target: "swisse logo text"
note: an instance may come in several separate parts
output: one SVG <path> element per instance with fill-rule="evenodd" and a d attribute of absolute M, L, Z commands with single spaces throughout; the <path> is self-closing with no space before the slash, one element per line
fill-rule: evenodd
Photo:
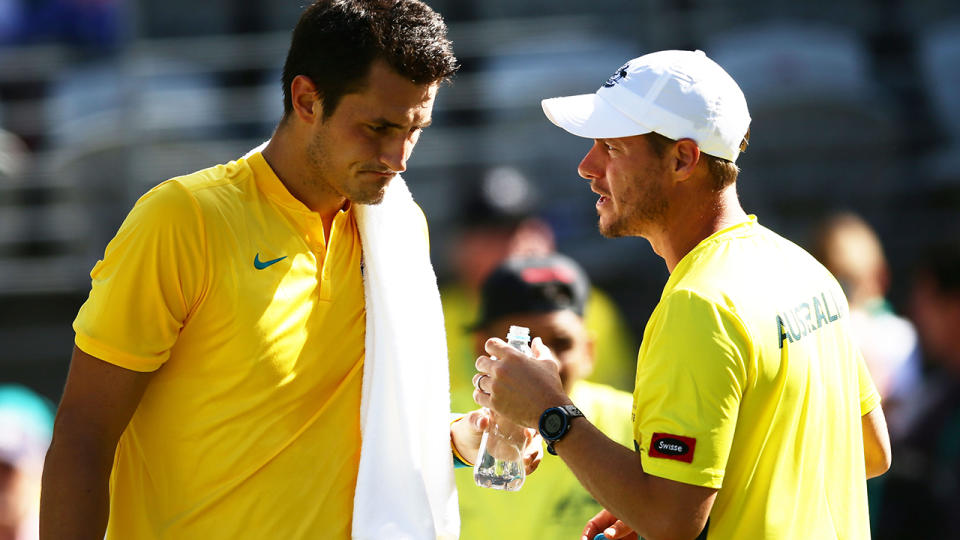
<path fill-rule="evenodd" d="M 677 455 L 682 455 L 689 451 L 689 449 L 683 442 L 673 439 L 661 439 L 656 442 L 657 450 L 664 454 Z"/>
<path fill-rule="evenodd" d="M 670 434 L 660 433 L 654 433 L 652 437 L 648 456 L 653 457 L 671 459 L 688 463 L 692 462 L 697 439 Z"/>

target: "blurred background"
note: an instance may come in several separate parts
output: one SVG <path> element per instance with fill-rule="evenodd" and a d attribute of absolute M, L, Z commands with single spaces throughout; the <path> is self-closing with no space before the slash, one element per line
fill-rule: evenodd
<path fill-rule="evenodd" d="M 554 248 L 578 260 L 613 303 L 635 344 L 668 276 L 663 262 L 642 239 L 605 240 L 596 232 L 595 197 L 575 171 L 590 142 L 567 134 L 544 119 L 538 102 L 545 97 L 592 92 L 626 60 L 662 48 L 702 49 L 731 73 L 745 91 L 753 119 L 750 147 L 740 159 L 739 191 L 745 207 L 767 226 L 808 247 L 821 220 L 840 210 L 854 211 L 874 230 L 886 254 L 888 278 L 883 292 L 891 312 L 907 314 L 915 263 L 933 243 L 958 238 L 960 201 L 960 6 L 955 0 L 525 0 L 435 0 L 428 3 L 445 16 L 462 70 L 437 99 L 433 126 L 424 133 L 404 176 L 431 223 L 433 259 L 443 284 L 465 280 L 457 265 L 465 234 L 480 213 L 495 212 L 477 200 L 517 206 L 512 219 L 534 217 Z M 302 0 L 0 0 L 0 382 L 18 382 L 55 401 L 63 387 L 72 344 L 71 322 L 89 289 L 89 272 L 138 195 L 164 179 L 234 159 L 269 137 L 282 112 L 280 71 Z M 612 382 L 629 390 L 630 378 Z"/>

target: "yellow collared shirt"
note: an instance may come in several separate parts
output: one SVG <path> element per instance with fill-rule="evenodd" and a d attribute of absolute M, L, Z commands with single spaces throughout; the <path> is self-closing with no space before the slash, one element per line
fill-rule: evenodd
<path fill-rule="evenodd" d="M 639 355 L 634 400 L 634 435 L 646 473 L 680 482 L 719 489 L 709 520 L 708 539 L 774 538 L 788 540 L 819 538 L 869 539 L 861 417 L 879 404 L 879 397 L 851 335 L 848 306 L 838 283 L 821 265 L 799 247 L 759 225 L 751 215 L 751 219 L 713 234 L 687 254 L 674 270 L 647 325 Z"/>
<path fill-rule="evenodd" d="M 360 237 L 351 210 L 338 213 L 326 244 L 321 220 L 288 192 L 259 152 L 249 157 L 167 181 L 147 193 L 137 203 L 91 273 L 93 287 L 74 324 L 77 346 L 91 355 L 129 370 L 156 372 L 119 444 L 111 479 L 111 506 L 107 537 L 120 539 L 185 538 L 349 538 L 360 445 L 359 417 L 365 326 Z"/>

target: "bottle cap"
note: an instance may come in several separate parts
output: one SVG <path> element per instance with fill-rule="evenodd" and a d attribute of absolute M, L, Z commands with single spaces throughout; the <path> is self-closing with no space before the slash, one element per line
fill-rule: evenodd
<path fill-rule="evenodd" d="M 529 341 L 530 337 L 530 333 L 529 328 L 520 326 L 515 326 L 511 325 L 508 332 L 507 337 L 508 341 L 511 340 L 520 340 Z"/>

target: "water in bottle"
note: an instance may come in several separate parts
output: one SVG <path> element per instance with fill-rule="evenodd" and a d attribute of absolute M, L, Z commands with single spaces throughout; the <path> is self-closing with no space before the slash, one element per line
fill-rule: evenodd
<path fill-rule="evenodd" d="M 482 437 L 479 452 L 474 468 L 474 478 L 477 486 L 512 491 L 520 490 L 525 478 L 525 471 L 522 456 L 526 441 L 525 429 L 490 411 L 490 422 Z M 525 354 L 531 355 L 529 328 L 511 325 L 507 337 L 507 343 Z"/>

